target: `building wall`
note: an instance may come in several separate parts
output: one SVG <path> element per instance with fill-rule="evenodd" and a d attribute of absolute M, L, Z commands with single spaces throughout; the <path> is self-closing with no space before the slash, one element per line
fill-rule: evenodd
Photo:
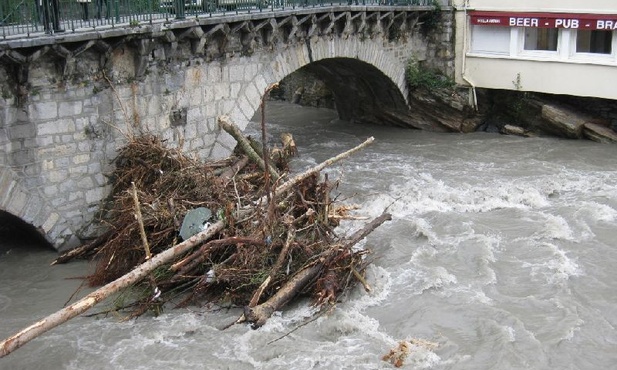
<path fill-rule="evenodd" d="M 579 1 L 573 0 L 560 1 L 554 0 L 539 2 L 531 0 L 468 0 L 455 0 L 456 14 L 456 79 L 458 83 L 484 88 L 531 91 L 555 94 L 617 99 L 617 90 L 612 86 L 614 81 L 606 77 L 617 73 L 617 7 L 611 2 L 600 0 Z M 501 25 L 478 25 L 479 14 L 486 15 L 486 22 L 496 22 L 501 15 Z M 544 18 L 536 13 L 545 13 Z M 589 24 L 590 29 L 584 29 Z"/>

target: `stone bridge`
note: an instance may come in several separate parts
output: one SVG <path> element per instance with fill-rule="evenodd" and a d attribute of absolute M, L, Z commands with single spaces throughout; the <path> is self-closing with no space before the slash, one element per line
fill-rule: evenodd
<path fill-rule="evenodd" d="M 243 130 L 256 112 L 266 88 L 301 68 L 319 78 L 333 92 L 339 116 L 350 121 L 395 123 L 404 119 L 408 110 L 404 68 L 412 58 L 453 75 L 452 11 L 446 8 L 442 9 L 440 26 L 427 35 L 422 29 L 423 20 L 434 8 L 413 6 L 331 6 L 269 13 L 264 12 L 136 25 L 132 24 L 120 28 L 0 41 L 0 217 L 0 222 L 17 217 L 37 230 L 58 250 L 73 247 L 98 233 L 95 215 L 111 190 L 106 175 L 110 172 L 117 152 L 132 135 L 151 133 L 203 159 L 225 158 L 233 149 L 236 141 L 216 125 L 218 115 L 228 115 Z"/>

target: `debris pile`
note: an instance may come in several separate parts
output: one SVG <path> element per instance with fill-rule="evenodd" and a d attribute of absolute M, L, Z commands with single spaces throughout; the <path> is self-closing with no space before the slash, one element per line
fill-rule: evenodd
<path fill-rule="evenodd" d="M 158 312 L 166 302 L 178 306 L 208 302 L 243 307 L 244 313 L 238 322 L 247 321 L 259 328 L 271 315 L 297 296 L 310 296 L 317 306 L 326 307 L 357 282 L 361 282 L 366 290 L 371 290 L 362 275 L 370 261 L 366 256 L 370 251 L 353 247 L 379 225 L 391 218 L 386 212 L 349 237 L 338 236 L 334 230 L 352 207 L 337 204 L 331 194 L 339 183 L 319 174 L 324 167 L 344 158 L 372 142 L 372 138 L 355 148 L 291 178 L 288 173 L 289 160 L 296 152 L 294 140 L 289 134 L 283 135 L 283 149 L 273 149 L 244 136 L 227 117 L 219 117 L 219 124 L 240 143 L 231 157 L 224 160 L 206 163 L 190 158 L 177 149 L 168 148 L 159 138 L 151 136 L 134 137 L 119 153 L 111 179 L 113 186 L 110 202 L 100 218 L 107 226 L 107 231 L 87 245 L 61 256 L 56 262 L 60 263 L 75 258 L 90 258 L 96 261 L 96 270 L 87 278 L 89 285 L 98 286 L 118 280 L 158 254 L 182 243 L 190 243 L 190 248 L 169 252 L 172 257 L 156 267 L 138 284 L 132 286 L 134 295 L 131 302 L 119 308 L 131 308 L 131 317 L 150 311 Z M 205 241 L 198 235 L 209 234 Z"/>

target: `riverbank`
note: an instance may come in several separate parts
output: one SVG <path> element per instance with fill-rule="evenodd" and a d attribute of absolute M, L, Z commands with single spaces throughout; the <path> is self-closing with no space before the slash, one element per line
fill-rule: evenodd
<path fill-rule="evenodd" d="M 409 111 L 406 117 L 401 117 L 404 126 L 436 132 L 454 132 L 467 133 L 481 131 L 528 137 L 545 136 L 572 139 L 591 140 L 604 143 L 617 143 L 617 101 L 595 98 L 533 93 L 520 90 L 503 90 L 477 89 L 473 91 L 466 87 L 452 86 L 443 87 L 427 86 L 410 87 L 409 104 Z M 282 80 L 278 88 L 271 93 L 271 99 L 286 101 L 308 107 L 336 109 L 335 97 L 323 81 L 309 74 L 298 71 Z"/>
<path fill-rule="evenodd" d="M 583 139 L 606 143 L 617 143 L 617 102 L 605 99 L 531 93 L 522 91 L 482 90 L 480 94 L 480 108 L 479 113 L 485 117 L 482 124 L 477 130 L 484 131 L 497 131 L 504 134 L 524 136 L 551 136 L 570 139 Z"/>

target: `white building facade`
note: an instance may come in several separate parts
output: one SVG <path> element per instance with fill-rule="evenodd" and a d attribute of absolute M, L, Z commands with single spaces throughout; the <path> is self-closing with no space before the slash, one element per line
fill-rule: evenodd
<path fill-rule="evenodd" d="M 617 0 L 452 0 L 456 11 L 456 79 L 459 84 L 482 88 L 516 90 L 601 98 L 617 100 Z"/>

